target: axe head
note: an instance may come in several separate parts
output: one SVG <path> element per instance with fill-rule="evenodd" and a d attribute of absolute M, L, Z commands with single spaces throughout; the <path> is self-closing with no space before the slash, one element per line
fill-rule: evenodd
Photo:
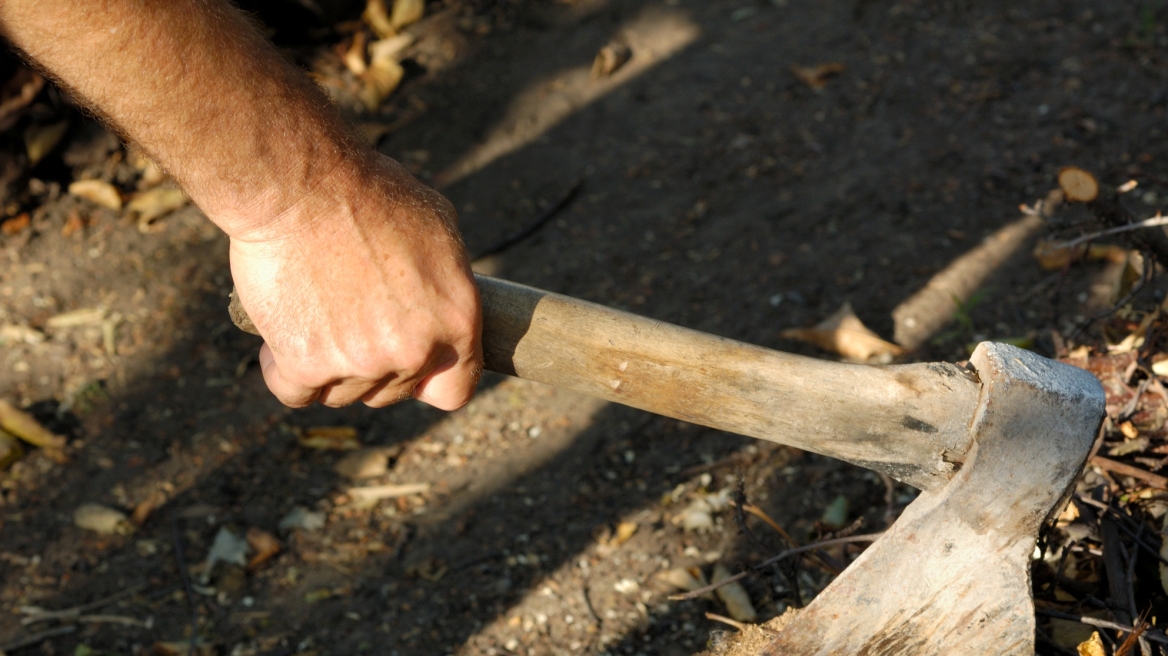
<path fill-rule="evenodd" d="M 759 656 L 818 654 L 912 655 L 919 654 L 1033 654 L 1035 626 L 1029 564 L 1041 525 L 1069 494 L 1084 465 L 1104 414 L 1104 391 L 1090 373 L 1005 344 L 982 343 L 970 360 L 981 382 L 980 402 L 971 425 L 972 447 L 962 467 L 947 485 L 922 492 L 892 527 L 790 623 Z"/>

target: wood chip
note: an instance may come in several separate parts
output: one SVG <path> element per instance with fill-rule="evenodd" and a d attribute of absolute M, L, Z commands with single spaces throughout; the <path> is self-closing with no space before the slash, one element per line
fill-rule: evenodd
<path fill-rule="evenodd" d="M 347 426 L 322 426 L 306 428 L 298 438 L 298 444 L 302 447 L 325 450 L 355 450 L 361 447 L 355 428 Z"/>
<path fill-rule="evenodd" d="M 1081 168 L 1071 166 L 1063 168 L 1060 172 L 1057 179 L 1067 201 L 1090 202 L 1096 199 L 1099 193 L 1099 185 L 1094 176 Z"/>
<path fill-rule="evenodd" d="M 37 344 L 44 342 L 46 336 L 36 329 L 20 324 L 4 324 L 0 326 L 0 344 L 12 344 L 16 343 Z"/>
<path fill-rule="evenodd" d="M 823 349 L 837 353 L 849 359 L 860 361 L 876 360 L 887 361 L 904 353 L 904 349 L 882 339 L 864 325 L 855 314 L 850 304 L 846 302 L 838 311 L 813 328 L 805 329 L 789 329 L 782 331 L 781 337 L 811 343 Z"/>
<path fill-rule="evenodd" d="M 420 494 L 425 493 L 430 487 L 430 483 L 416 483 L 412 484 L 395 484 L 350 488 L 345 492 L 353 502 L 360 503 Z"/>
<path fill-rule="evenodd" d="M 48 319 L 45 324 L 46 327 L 56 329 L 70 328 L 83 326 L 100 325 L 105 318 L 106 312 L 104 308 L 83 308 L 59 314 Z"/>

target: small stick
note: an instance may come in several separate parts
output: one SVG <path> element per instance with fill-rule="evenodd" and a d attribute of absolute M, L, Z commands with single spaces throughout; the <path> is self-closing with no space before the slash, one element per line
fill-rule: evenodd
<path fill-rule="evenodd" d="M 1050 617 L 1074 621 L 1082 624 L 1129 633 L 1135 632 L 1135 627 L 1114 622 L 1047 609 L 1036 609 L 1036 613 Z M 1142 635 L 1153 641 L 1168 645 L 1168 635 L 1158 631 L 1147 630 Z"/>
<path fill-rule="evenodd" d="M 1090 462 L 1095 465 L 1106 471 L 1139 479 L 1148 483 L 1152 486 L 1162 489 L 1168 489 L 1168 477 L 1161 476 L 1105 457 L 1096 455 L 1091 458 Z"/>
<path fill-rule="evenodd" d="M 745 578 L 753 571 L 776 563 L 796 555 L 836 544 L 841 544 L 857 542 L 874 542 L 882 536 L 884 532 L 871 534 L 856 535 L 820 541 L 785 551 L 754 566 L 749 570 L 736 574 L 716 583 L 688 592 L 669 596 L 668 600 L 684 600 L 693 599 L 728 584 Z"/>
<path fill-rule="evenodd" d="M 65 609 L 53 611 L 38 610 L 26 613 L 28 617 L 22 618 L 21 624 L 25 626 L 45 621 L 56 620 L 71 620 L 90 610 L 95 610 L 109 605 L 122 599 L 133 595 L 146 588 L 147 584 L 137 584 L 108 597 L 88 603 Z"/>
<path fill-rule="evenodd" d="M 583 179 L 578 179 L 553 205 L 548 208 L 531 223 L 508 237 L 488 247 L 482 251 L 472 256 L 472 261 L 477 261 L 504 251 L 519 243 L 536 232 L 548 222 L 576 195 L 583 183 Z"/>
<path fill-rule="evenodd" d="M 191 617 L 189 648 L 189 654 L 195 654 L 198 640 L 198 610 L 194 600 L 194 591 L 183 553 L 182 542 L 177 514 L 171 513 L 171 526 L 175 557 Z"/>
<path fill-rule="evenodd" d="M 742 510 L 756 516 L 778 533 L 785 541 L 793 547 L 799 546 L 797 542 L 772 518 L 760 508 L 754 504 L 744 503 L 742 506 Z"/>
<path fill-rule="evenodd" d="M 771 635 L 777 635 L 781 632 L 772 629 L 760 624 L 752 624 L 739 622 L 730 618 L 711 612 L 706 612 L 705 617 L 710 620 L 723 623 L 733 627 L 740 631 L 742 631 L 748 627 L 753 626 Z"/>
<path fill-rule="evenodd" d="M 1059 174 L 1059 184 L 1067 200 L 1083 202 L 1096 218 L 1114 227 L 1124 227 L 1136 224 L 1128 210 L 1120 203 L 1117 190 L 1113 187 L 1100 185 L 1093 175 L 1082 169 L 1075 167 L 1065 167 Z M 1130 238 L 1134 245 L 1142 249 L 1150 251 L 1156 260 L 1163 264 L 1168 263 L 1168 234 L 1158 230 L 1144 230 L 1133 233 Z"/>
<path fill-rule="evenodd" d="M 1139 222 L 1114 227 L 1104 230 L 1087 234 L 1075 239 L 1060 243 L 1055 244 L 1053 248 L 1070 248 L 1103 237 L 1130 231 L 1147 228 L 1164 226 L 1168 226 L 1168 217 L 1159 215 Z"/>
<path fill-rule="evenodd" d="M 0 645 L 0 653 L 12 652 L 22 648 L 37 644 L 47 639 L 76 632 L 76 625 L 66 625 L 53 628 Z"/>
<path fill-rule="evenodd" d="M 119 624 L 125 626 L 129 626 L 143 628 L 150 628 L 150 623 L 133 617 L 127 616 L 97 614 L 93 615 L 81 615 L 76 618 L 78 622 L 95 624 L 100 623 Z"/>
<path fill-rule="evenodd" d="M 708 619 L 729 625 L 740 631 L 744 630 L 749 625 L 718 614 L 710 612 L 706 612 L 704 616 Z"/>

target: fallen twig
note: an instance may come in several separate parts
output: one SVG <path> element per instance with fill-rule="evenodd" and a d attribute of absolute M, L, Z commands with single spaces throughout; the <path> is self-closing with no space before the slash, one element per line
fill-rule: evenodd
<path fill-rule="evenodd" d="M 97 614 L 93 615 L 80 615 L 75 620 L 82 623 L 101 624 L 99 623 L 112 624 L 119 624 L 123 626 L 129 626 L 149 629 L 152 628 L 152 622 L 148 620 L 144 621 L 130 616 Z"/>
<path fill-rule="evenodd" d="M 1168 559 L 1161 555 L 1159 549 L 1145 541 L 1138 532 L 1144 527 L 1130 516 L 1109 505 L 1081 495 L 1075 495 L 1078 501 L 1106 510 L 1122 521 L 1117 526 L 1131 538 L 1135 544 L 1165 565 L 1168 565 Z M 1101 556 L 1102 552 L 1085 549 L 1083 550 L 1094 555 Z M 1137 524 L 1137 531 L 1133 532 L 1127 524 Z"/>
<path fill-rule="evenodd" d="M 705 617 L 711 620 L 729 625 L 740 631 L 744 630 L 749 625 L 718 614 L 710 612 L 706 612 Z"/>
<path fill-rule="evenodd" d="M 1095 465 L 1106 471 L 1143 480 L 1153 486 L 1163 489 L 1168 489 L 1168 477 L 1161 476 L 1133 466 L 1096 455 L 1091 458 L 1090 462 Z"/>
<path fill-rule="evenodd" d="M 536 232 L 552 219 L 576 194 L 582 186 L 584 179 L 579 179 L 554 203 L 543 212 L 530 224 L 522 228 L 513 234 L 477 253 L 472 257 L 472 261 L 477 261 L 492 255 L 500 253 L 519 243 Z"/>
<path fill-rule="evenodd" d="M 1114 227 L 1104 230 L 1087 234 L 1072 240 L 1055 244 L 1054 248 L 1070 248 L 1103 237 L 1130 231 L 1147 228 L 1164 226 L 1168 226 L 1168 218 L 1157 214 L 1157 216 L 1138 222 Z"/>
<path fill-rule="evenodd" d="M 790 557 L 832 545 L 859 542 L 872 542 L 880 538 L 884 534 L 880 533 L 856 535 L 814 542 L 803 546 L 787 550 L 754 566 L 749 570 L 736 574 L 716 583 L 688 592 L 669 596 L 668 600 L 686 600 L 696 598 L 730 583 L 741 580 L 757 570 L 774 564 Z"/>
<path fill-rule="evenodd" d="M 181 534 L 177 514 L 171 513 L 171 526 L 175 557 L 183 587 L 189 611 L 191 615 L 189 649 L 190 654 L 196 654 L 198 635 L 198 611 L 195 601 L 193 586 L 183 553 Z"/>
<path fill-rule="evenodd" d="M 38 608 L 21 610 L 28 616 L 21 619 L 21 624 L 26 626 L 37 623 L 55 620 L 61 620 L 68 621 L 77 619 L 85 612 L 102 608 L 139 592 L 146 588 L 147 584 L 137 584 L 108 597 L 88 603 L 65 609 L 50 611 Z"/>
<path fill-rule="evenodd" d="M 1036 613 L 1054 618 L 1074 621 L 1082 624 L 1129 633 L 1133 633 L 1137 628 L 1131 626 L 1105 620 L 1040 608 L 1036 609 Z M 1158 631 L 1146 630 L 1142 635 L 1150 640 L 1164 644 L 1168 644 L 1168 635 Z"/>
<path fill-rule="evenodd" d="M 76 632 L 76 625 L 63 625 L 21 638 L 16 639 L 7 643 L 0 645 L 0 653 L 5 653 L 10 652 L 30 646 L 35 645 L 47 639 Z"/>
<path fill-rule="evenodd" d="M 740 631 L 742 631 L 749 627 L 753 626 L 761 630 L 766 633 L 777 636 L 779 632 L 760 624 L 754 624 L 739 622 L 730 618 L 711 612 L 706 612 L 705 616 L 707 619 L 729 625 Z"/>

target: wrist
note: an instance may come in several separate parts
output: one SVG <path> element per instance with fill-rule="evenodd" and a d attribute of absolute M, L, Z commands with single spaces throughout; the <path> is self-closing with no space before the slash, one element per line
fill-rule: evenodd
<path fill-rule="evenodd" d="M 269 166 L 248 185 L 233 184 L 230 192 L 208 193 L 202 201 L 196 193 L 191 194 L 210 219 L 235 241 L 256 242 L 280 239 L 308 229 L 335 213 L 339 195 L 357 187 L 364 165 L 361 157 L 341 157 L 338 152 L 337 156 L 302 164 L 291 163 L 284 166 Z"/>

